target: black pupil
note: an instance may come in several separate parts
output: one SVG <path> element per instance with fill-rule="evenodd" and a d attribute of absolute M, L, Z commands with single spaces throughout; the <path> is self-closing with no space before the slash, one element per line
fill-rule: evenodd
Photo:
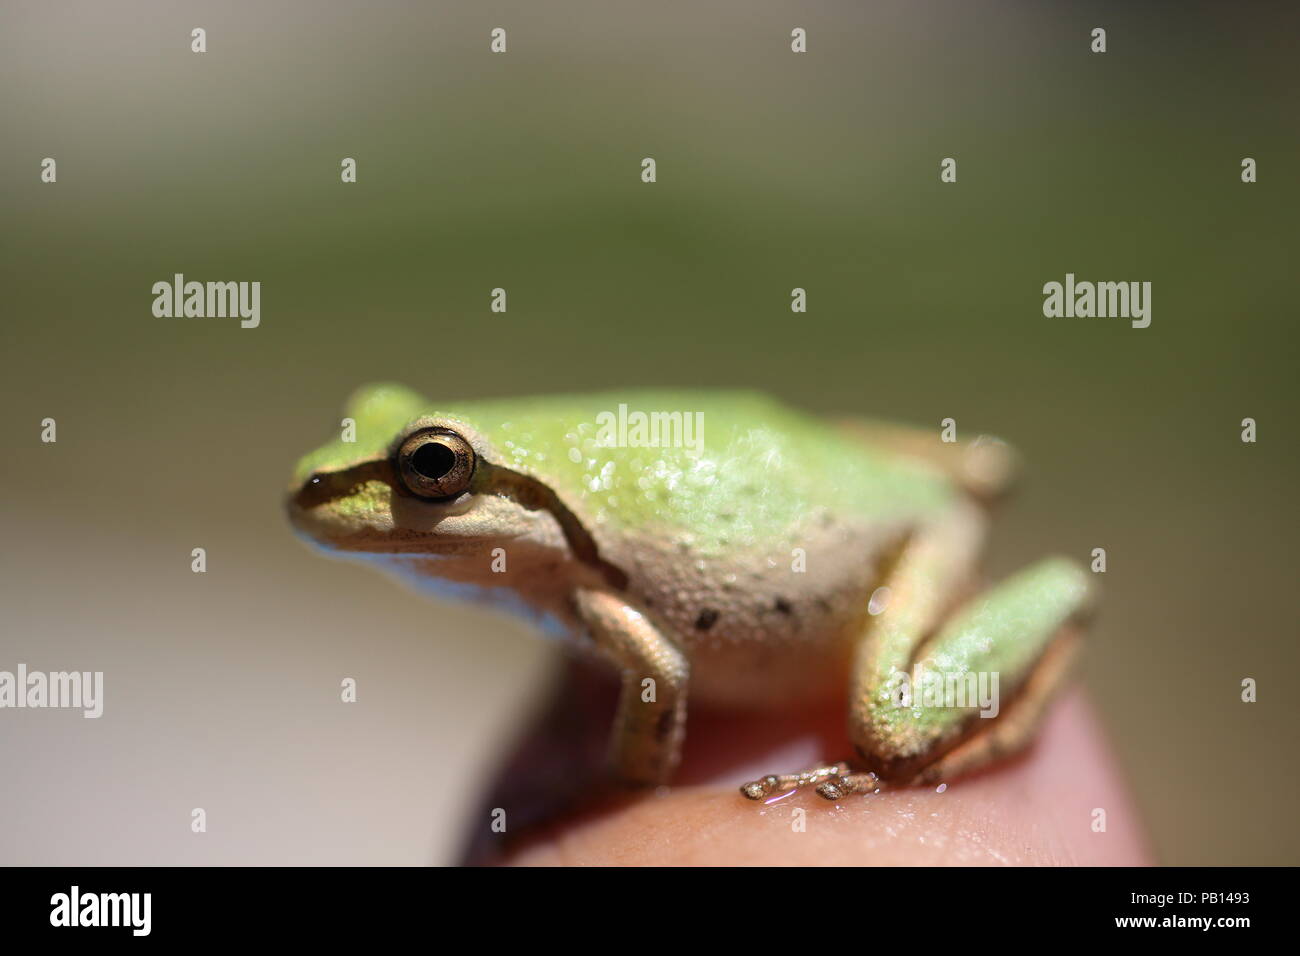
<path fill-rule="evenodd" d="M 442 478 L 451 470 L 455 463 L 455 453 L 445 445 L 438 442 L 429 442 L 416 449 L 411 458 L 411 465 L 418 474 L 430 480 L 438 480 Z"/>

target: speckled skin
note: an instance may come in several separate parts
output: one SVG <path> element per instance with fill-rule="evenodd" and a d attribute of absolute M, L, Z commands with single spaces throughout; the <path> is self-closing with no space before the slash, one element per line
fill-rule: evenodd
<path fill-rule="evenodd" d="M 964 767 L 1022 743 L 1032 732 L 1038 709 L 1065 669 L 1044 649 L 1085 599 L 1082 571 L 1067 562 L 1045 562 L 1002 586 L 942 631 L 925 652 L 955 666 L 1006 669 L 1005 691 L 1034 688 L 1033 698 L 991 735 L 971 711 L 896 707 L 885 684 L 914 665 L 923 640 L 939 627 L 970 580 L 986 522 L 974 498 L 981 481 L 944 460 L 937 437 L 926 444 L 913 432 L 852 434 L 753 394 L 729 392 L 636 392 L 434 405 L 407 389 L 383 384 L 358 391 L 346 410 L 356 424 L 356 442 L 335 441 L 302 458 L 295 473 L 288 510 L 297 529 L 330 551 L 367 560 L 456 596 L 485 599 L 534 613 L 545 624 L 609 658 L 624 674 L 624 695 L 614 736 L 624 738 L 617 763 L 642 782 L 664 782 L 677 762 L 689 698 L 737 708 L 770 709 L 849 690 L 851 737 L 869 768 L 905 780 L 928 768 Z M 393 465 L 406 438 L 431 427 L 462 435 L 478 459 L 469 487 L 450 501 L 430 501 L 410 494 Z M 597 440 L 602 413 L 616 413 L 621 404 L 633 411 L 703 413 L 703 441 L 697 448 L 609 445 Z M 663 699 L 642 708 L 636 695 L 643 673 L 662 681 Z M 867 622 L 869 597 L 886 582 L 894 592 L 887 613 Z M 963 746 L 973 734 L 986 738 L 979 747 Z"/>

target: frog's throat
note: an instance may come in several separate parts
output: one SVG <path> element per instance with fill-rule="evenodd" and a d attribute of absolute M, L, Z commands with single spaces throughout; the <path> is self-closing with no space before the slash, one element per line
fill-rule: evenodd
<path fill-rule="evenodd" d="M 551 488 L 529 475 L 481 460 L 474 490 L 474 494 L 496 494 L 509 498 L 528 510 L 545 510 L 556 520 L 571 551 L 577 559 L 598 571 L 612 588 L 622 592 L 628 585 L 628 574 L 602 557 L 594 539 L 583 523 L 560 499 Z M 293 496 L 293 503 L 299 510 L 306 511 L 346 495 L 367 482 L 377 480 L 387 485 L 395 495 L 411 496 L 399 480 L 392 460 L 386 457 L 367 461 L 336 471 L 315 473 Z"/>

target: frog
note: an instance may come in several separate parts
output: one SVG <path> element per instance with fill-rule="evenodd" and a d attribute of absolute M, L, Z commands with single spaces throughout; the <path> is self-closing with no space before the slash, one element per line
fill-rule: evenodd
<path fill-rule="evenodd" d="M 544 631 L 606 664 L 620 685 L 609 748 L 611 778 L 632 787 L 666 787 L 681 762 L 689 701 L 756 715 L 843 699 L 852 755 L 742 783 L 743 798 L 766 801 L 808 786 L 825 799 L 956 779 L 1028 747 L 1053 696 L 1071 674 L 1094 602 L 1087 573 L 1070 557 L 1045 557 L 992 586 L 982 582 L 978 566 L 993 512 L 1019 467 L 1011 445 L 985 434 L 964 443 L 951 434 L 874 419 L 825 417 L 798 410 L 758 391 L 652 389 L 437 403 L 400 384 L 374 384 L 359 389 L 345 405 L 347 430 L 299 460 L 290 482 L 286 512 L 295 531 L 327 555 L 369 563 L 448 599 L 481 601 L 527 615 Z M 959 693 L 991 674 L 996 702 Z"/>

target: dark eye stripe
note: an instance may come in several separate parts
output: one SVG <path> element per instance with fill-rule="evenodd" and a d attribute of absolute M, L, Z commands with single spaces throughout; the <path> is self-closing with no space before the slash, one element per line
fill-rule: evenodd
<path fill-rule="evenodd" d="M 306 509 L 346 496 L 368 481 L 379 480 L 391 486 L 395 478 L 390 461 L 386 458 L 361 463 L 351 467 L 331 472 L 315 472 L 295 494 L 295 502 L 298 507 Z"/>

